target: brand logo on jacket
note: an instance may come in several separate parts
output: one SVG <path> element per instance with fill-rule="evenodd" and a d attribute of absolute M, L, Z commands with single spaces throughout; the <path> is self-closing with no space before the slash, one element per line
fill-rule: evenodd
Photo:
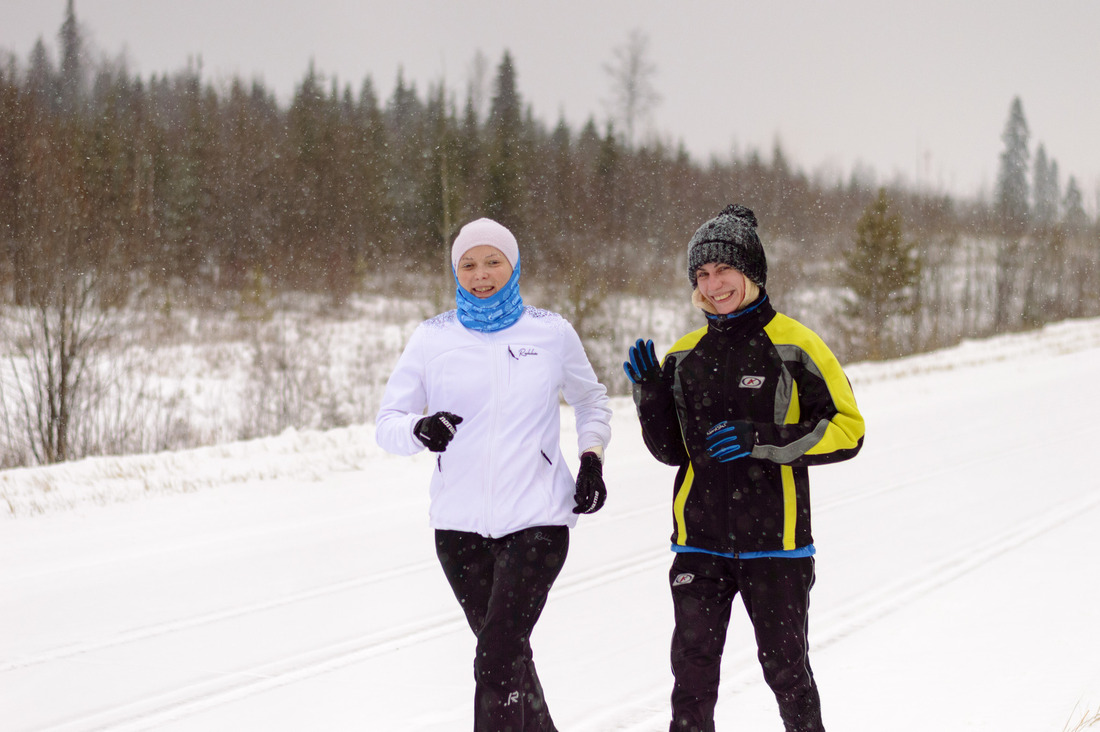
<path fill-rule="evenodd" d="M 517 348 L 515 351 L 511 346 L 508 346 L 508 352 L 514 359 L 519 360 L 523 357 L 530 356 L 535 356 L 539 355 L 537 349 L 530 347 Z"/>
<path fill-rule="evenodd" d="M 674 587 L 691 583 L 694 578 L 694 573 L 681 573 L 674 578 L 672 585 Z"/>
<path fill-rule="evenodd" d="M 762 387 L 764 382 L 764 377 L 760 376 L 742 376 L 739 384 L 739 388 L 758 389 Z"/>

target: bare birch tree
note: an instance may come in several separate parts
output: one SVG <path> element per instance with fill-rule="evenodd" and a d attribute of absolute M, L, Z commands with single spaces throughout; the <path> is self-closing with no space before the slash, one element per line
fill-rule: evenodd
<path fill-rule="evenodd" d="M 661 98 L 652 82 L 657 70 L 649 55 L 649 38 L 637 28 L 629 34 L 626 44 L 613 49 L 614 61 L 604 67 L 612 80 L 612 97 L 608 104 L 612 118 L 623 132 L 627 147 L 633 148 L 639 125 L 645 122 Z"/>

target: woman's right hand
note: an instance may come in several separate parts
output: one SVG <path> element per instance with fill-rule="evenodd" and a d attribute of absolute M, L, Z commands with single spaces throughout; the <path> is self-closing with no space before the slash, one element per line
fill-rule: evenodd
<path fill-rule="evenodd" d="M 455 434 L 457 425 L 464 421 L 462 417 L 445 411 L 441 411 L 423 418 L 417 422 L 414 428 L 414 434 L 431 452 L 444 452 Z"/>
<path fill-rule="evenodd" d="M 659 364 L 655 352 L 653 341 L 638 339 L 635 345 L 629 349 L 629 361 L 623 364 L 624 370 L 632 383 L 640 385 L 648 385 L 671 381 L 674 361 L 667 358 L 663 369 Z"/>

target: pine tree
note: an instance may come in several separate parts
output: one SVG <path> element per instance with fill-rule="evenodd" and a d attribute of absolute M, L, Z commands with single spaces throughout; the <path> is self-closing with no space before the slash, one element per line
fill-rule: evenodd
<path fill-rule="evenodd" d="M 904 240 L 900 216 L 890 211 L 890 201 L 884 188 L 880 189 L 876 198 L 857 221 L 854 247 L 845 253 L 842 281 L 848 292 L 846 300 L 847 314 L 868 358 L 879 359 L 895 355 L 899 352 L 900 336 L 906 329 L 900 318 L 915 315 L 921 268 L 920 258 L 915 242 Z"/>
<path fill-rule="evenodd" d="M 40 37 L 36 42 L 30 54 L 29 68 L 26 74 L 26 83 L 25 87 L 31 102 L 43 113 L 56 111 L 58 106 L 58 78 L 43 41 Z"/>
<path fill-rule="evenodd" d="M 298 89 L 287 115 L 289 172 L 288 209 L 284 221 L 284 235 L 291 248 L 292 259 L 280 262 L 291 285 L 306 288 L 325 281 L 326 272 L 333 266 L 332 254 L 339 247 L 332 222 L 340 208 L 335 157 L 337 129 L 335 99 L 325 94 L 324 81 L 311 62 L 306 75 Z"/>
<path fill-rule="evenodd" d="M 219 224 L 221 241 L 216 250 L 220 286 L 233 291 L 256 290 L 256 284 L 271 267 L 274 253 L 278 212 L 285 210 L 279 203 L 282 192 L 276 162 L 285 147 L 285 129 L 272 97 L 260 82 L 254 81 L 249 88 L 235 80 L 225 103 L 222 136 L 223 154 L 218 162 L 221 173 L 220 194 L 214 199 L 215 217 Z"/>
<path fill-rule="evenodd" d="M 1070 176 L 1062 203 L 1066 228 L 1070 235 L 1080 235 L 1088 225 L 1088 218 L 1084 209 L 1082 193 L 1075 177 Z"/>
<path fill-rule="evenodd" d="M 219 119 L 219 100 L 212 88 L 202 86 L 200 69 L 195 67 L 181 75 L 175 89 L 176 99 L 180 104 L 180 123 L 174 131 L 171 159 L 173 175 L 167 186 L 163 261 L 170 263 L 170 272 L 189 284 L 196 284 L 207 254 L 204 247 L 212 241 L 209 232 L 214 222 L 210 209 L 215 197 L 214 165 L 219 158 L 216 132 Z"/>
<path fill-rule="evenodd" d="M 547 201 L 553 229 L 561 237 L 566 237 L 575 225 L 574 218 L 576 214 L 578 173 L 575 164 L 570 130 L 564 118 L 560 117 L 551 137 L 548 151 L 550 156 L 550 176 Z"/>
<path fill-rule="evenodd" d="M 389 248 L 393 240 L 391 234 L 392 222 L 390 204 L 385 185 L 388 174 L 389 159 L 387 155 L 388 137 L 384 119 L 372 81 L 368 76 L 361 86 L 356 113 L 356 127 L 359 138 L 352 164 L 356 179 L 357 203 L 361 217 L 359 232 L 359 248 L 356 254 L 356 265 L 362 267 L 369 258 L 384 263 L 388 262 L 393 253 Z"/>
<path fill-rule="evenodd" d="M 29 125 L 26 113 L 27 99 L 20 89 L 15 67 L 13 63 L 8 67 L 0 66 L 0 255 L 5 259 L 0 264 L 0 286 L 7 286 L 9 277 L 14 303 L 21 304 L 26 300 L 26 281 L 21 275 L 25 268 L 26 248 L 20 244 L 20 229 L 18 225 L 18 206 L 22 180 L 21 166 L 26 154 L 27 132 Z"/>
<path fill-rule="evenodd" d="M 390 162 L 386 187 L 394 215 L 396 237 L 402 248 L 400 254 L 407 266 L 422 263 L 422 258 L 436 237 L 421 209 L 423 188 L 428 175 L 424 105 L 420 101 L 414 85 L 405 83 L 403 70 L 399 70 L 394 91 L 386 107 Z"/>
<path fill-rule="evenodd" d="M 1036 227 L 1042 230 L 1048 229 L 1056 223 L 1058 218 L 1059 198 L 1058 167 L 1056 161 L 1048 160 L 1044 146 L 1040 144 L 1037 150 L 1033 171 L 1033 214 L 1032 219 Z"/>
<path fill-rule="evenodd" d="M 1029 131 L 1020 99 L 1016 96 L 1011 103 L 1009 118 L 1002 136 L 1004 149 L 1001 155 L 995 205 L 1005 235 L 1019 235 L 1026 229 L 1029 212 L 1029 190 L 1027 177 L 1029 166 Z"/>
<path fill-rule="evenodd" d="M 510 229 L 519 236 L 522 225 L 523 173 L 522 148 L 523 129 L 522 106 L 516 84 L 515 70 L 510 52 L 505 51 L 497 73 L 489 118 L 489 166 L 485 207 L 487 215 Z"/>
<path fill-rule="evenodd" d="M 61 62 L 59 86 L 61 108 L 70 115 L 78 110 L 83 92 L 83 69 L 82 56 L 83 39 L 75 17 L 73 0 L 68 0 L 65 19 L 59 32 L 59 38 L 61 45 Z"/>
<path fill-rule="evenodd" d="M 458 214 L 461 190 L 458 185 L 458 148 L 457 123 L 448 103 L 444 87 L 440 84 L 430 95 L 426 109 L 425 146 L 428 152 L 426 157 L 427 167 L 425 179 L 421 188 L 421 211 L 428 225 L 432 237 L 428 244 L 428 252 L 444 252 L 443 262 L 450 262 L 449 252 L 444 251 L 462 223 L 458 218 Z"/>
<path fill-rule="evenodd" d="M 1065 257 L 1065 233 L 1059 222 L 1060 194 L 1058 180 L 1058 166 L 1056 161 L 1048 159 L 1044 146 L 1040 144 L 1037 149 L 1033 171 L 1033 203 L 1030 221 L 1033 234 L 1030 245 L 1042 252 L 1041 256 L 1032 257 L 1032 264 L 1026 267 L 1027 274 L 1022 315 L 1025 324 L 1035 326 L 1062 317 L 1065 312 L 1063 295 L 1065 282 L 1062 271 Z"/>
<path fill-rule="evenodd" d="M 1016 96 L 1011 103 L 1009 118 L 1002 136 L 1004 145 L 998 177 L 995 205 L 1000 231 L 995 261 L 994 328 L 999 331 L 1005 329 L 1010 321 L 1010 311 L 1017 288 L 1016 283 L 1020 271 L 1019 254 L 1021 241 L 1027 230 L 1029 213 L 1028 165 L 1029 157 L 1028 141 L 1029 133 L 1020 99 Z"/>

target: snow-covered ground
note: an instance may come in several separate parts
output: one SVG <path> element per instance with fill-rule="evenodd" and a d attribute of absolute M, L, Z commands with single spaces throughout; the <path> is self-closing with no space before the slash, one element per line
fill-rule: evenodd
<path fill-rule="evenodd" d="M 426 520 L 429 455 L 397 459 L 375 447 L 372 424 L 188 451 L 0 472 L 0 727 L 4 730 L 348 730 L 451 731 L 471 728 L 473 640 L 434 557 Z M 867 423 L 866 445 L 856 460 L 812 470 L 818 578 L 811 615 L 812 657 L 831 730 L 1055 732 L 1100 703 L 1100 592 L 1094 551 L 1100 525 L 1100 482 L 1091 456 L 1100 440 L 1100 320 L 1071 322 L 890 363 L 853 365 L 848 369 Z M 671 472 L 646 454 L 630 401 L 615 400 L 614 436 L 605 467 L 611 496 L 603 512 L 582 519 L 532 645 L 558 728 L 570 732 L 667 730 L 671 612 L 667 583 Z M 761 679 L 747 622 L 736 612 L 726 652 L 718 729 L 781 730 L 775 703 Z"/>

